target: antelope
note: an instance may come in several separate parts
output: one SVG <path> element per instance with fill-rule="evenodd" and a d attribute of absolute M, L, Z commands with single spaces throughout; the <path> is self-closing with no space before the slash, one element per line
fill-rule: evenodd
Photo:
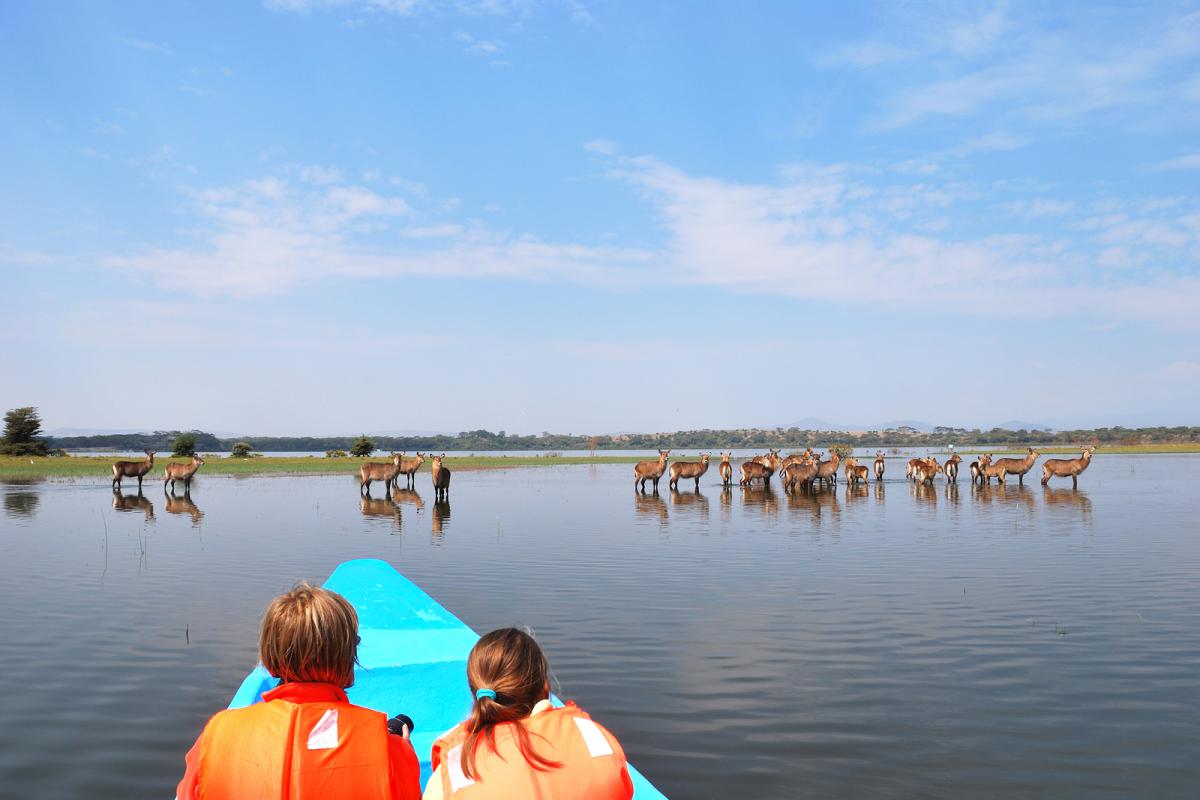
<path fill-rule="evenodd" d="M 722 486 L 730 486 L 732 482 L 732 466 L 730 462 L 730 453 L 722 451 L 721 456 L 722 460 L 719 466 L 719 471 L 722 481 Z"/>
<path fill-rule="evenodd" d="M 921 463 L 922 459 L 917 457 L 909 459 L 907 463 L 906 478 L 910 479 L 914 479 L 917 466 Z"/>
<path fill-rule="evenodd" d="M 914 469 L 914 478 L 918 484 L 922 484 L 927 486 L 932 484 L 936 474 L 943 472 L 943 467 L 933 458 L 920 459 Z"/>
<path fill-rule="evenodd" d="M 647 480 L 653 480 L 653 491 L 657 494 L 659 481 L 666 470 L 667 460 L 671 450 L 659 450 L 659 457 L 657 461 L 646 461 L 638 462 L 635 466 L 635 488 L 645 492 L 645 484 Z"/>
<path fill-rule="evenodd" d="M 831 453 L 829 461 L 821 461 L 818 465 L 817 480 L 835 485 L 837 481 L 837 470 L 841 460 L 840 454 L 836 450 Z"/>
<path fill-rule="evenodd" d="M 446 455 L 444 454 L 432 457 L 432 469 L 431 467 L 432 480 L 435 493 L 435 503 L 440 500 L 448 500 L 448 490 L 451 478 L 451 470 L 443 466 L 443 461 Z"/>
<path fill-rule="evenodd" d="M 781 470 L 780 477 L 786 491 L 790 493 L 798 486 L 807 491 L 811 491 L 818 472 L 818 464 L 814 461 L 810 459 L 804 461 L 794 462 Z"/>
<path fill-rule="evenodd" d="M 959 470 L 959 464 L 962 459 L 956 452 L 947 461 L 943 468 L 948 482 L 956 482 Z"/>
<path fill-rule="evenodd" d="M 858 464 L 855 458 L 849 457 L 846 461 L 844 472 L 847 485 L 852 486 L 860 482 L 864 484 L 867 482 L 869 474 L 868 467 Z"/>
<path fill-rule="evenodd" d="M 877 451 L 874 463 L 874 474 L 877 482 L 883 480 L 885 469 L 884 451 Z"/>
<path fill-rule="evenodd" d="M 205 463 L 203 458 L 198 454 L 193 454 L 191 462 L 182 464 L 174 463 L 168 463 L 165 468 L 163 489 L 166 494 L 169 483 L 170 491 L 174 492 L 176 480 L 183 481 L 185 494 L 190 493 L 190 485 L 194 475 L 201 465 Z"/>
<path fill-rule="evenodd" d="M 708 469 L 711 454 L 701 454 L 701 462 L 692 462 L 676 461 L 670 465 L 669 490 L 677 490 L 680 478 L 692 478 L 695 482 L 695 489 L 699 490 L 699 481 Z"/>
<path fill-rule="evenodd" d="M 120 490 L 122 477 L 137 477 L 139 492 L 140 493 L 144 476 L 153 468 L 155 451 L 145 450 L 147 458 L 142 462 L 118 461 L 112 465 L 113 478 L 112 483 L 114 490 Z"/>
<path fill-rule="evenodd" d="M 767 463 L 757 460 L 744 461 L 740 466 L 741 479 L 739 485 L 744 487 L 750 485 L 753 480 L 761 480 L 764 486 L 768 484 L 775 470 L 777 459 L 771 459 L 768 455 Z"/>
<path fill-rule="evenodd" d="M 991 454 L 989 454 L 987 464 L 981 466 L 980 476 L 982 481 L 985 485 L 990 483 L 990 479 L 995 477 L 1000 485 L 1004 485 L 1007 471 L 1003 465 L 997 462 L 993 462 Z"/>
<path fill-rule="evenodd" d="M 778 468 L 780 462 L 778 449 L 770 449 L 766 455 L 755 456 L 750 460 L 761 464 L 766 465 L 771 464 L 773 470 Z"/>
<path fill-rule="evenodd" d="M 982 470 L 990 463 L 991 459 L 990 455 L 985 454 L 980 456 L 977 460 L 972 462 L 969 466 L 973 484 L 978 483 L 982 483 Z"/>
<path fill-rule="evenodd" d="M 1019 481 L 1019 485 L 1023 485 L 1023 475 L 1031 469 L 1039 456 L 1041 454 L 1033 448 L 1029 446 L 1027 455 L 1023 458 L 1019 459 L 1015 458 L 1002 458 L 995 462 L 996 465 L 1002 465 L 1008 474 L 1017 476 Z"/>
<path fill-rule="evenodd" d="M 1077 488 L 1077 477 L 1088 468 L 1095 447 L 1091 446 L 1082 449 L 1081 457 L 1074 459 L 1049 459 L 1043 463 L 1043 476 L 1040 482 L 1044 487 L 1052 476 L 1063 477 L 1071 476 L 1073 488 Z"/>
<path fill-rule="evenodd" d="M 370 496 L 370 486 L 373 481 L 383 481 L 385 485 L 385 493 L 390 494 L 392 486 L 401 468 L 402 454 L 392 453 L 391 462 L 387 463 L 368 462 L 363 464 L 360 469 L 360 493 Z"/>
<path fill-rule="evenodd" d="M 415 474 L 419 469 L 425 460 L 425 456 L 421 453 L 417 452 L 416 457 L 411 459 L 402 457 L 400 465 L 400 473 L 406 476 L 406 488 L 415 488 Z"/>

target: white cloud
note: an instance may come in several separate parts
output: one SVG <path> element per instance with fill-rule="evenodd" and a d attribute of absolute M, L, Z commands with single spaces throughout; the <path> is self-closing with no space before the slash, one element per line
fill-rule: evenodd
<path fill-rule="evenodd" d="M 105 259 L 106 267 L 154 276 L 161 284 L 202 294 L 259 295 L 328 279 L 374 279 L 409 275 L 567 281 L 608 286 L 625 282 L 710 286 L 729 291 L 771 294 L 848 306 L 996 317 L 1031 316 L 1103 317 L 1196 326 L 1194 309 L 1200 305 L 1200 212 L 1190 203 L 1140 214 L 1137 201 L 1112 204 L 1109 212 L 1076 218 L 1073 204 L 1047 197 L 1017 201 L 1009 209 L 1023 217 L 1054 216 L 1062 220 L 1048 236 L 1027 231 L 1013 221 L 991 220 L 984 231 L 968 237 L 946 221 L 962 204 L 980 202 L 971 187 L 852 165 L 797 164 L 780 169 L 776 183 L 748 184 L 692 175 L 656 159 L 605 156 L 609 176 L 635 188 L 650 205 L 662 229 L 661 245 L 641 249 L 548 241 L 536 235 L 498 230 L 476 220 L 467 224 L 442 216 L 456 212 L 427 197 L 416 210 L 405 199 L 360 185 L 290 182 L 274 175 L 232 186 L 194 192 L 197 238 L 192 244 L 153 248 Z"/>
<path fill-rule="evenodd" d="M 1191 153 L 1158 162 L 1150 166 L 1150 170 L 1155 172 L 1170 171 L 1177 171 L 1200 170 L 1200 153 Z"/>
<path fill-rule="evenodd" d="M 168 44 L 132 37 L 121 37 L 116 40 L 126 46 L 145 52 L 168 55 L 172 53 L 172 48 Z"/>

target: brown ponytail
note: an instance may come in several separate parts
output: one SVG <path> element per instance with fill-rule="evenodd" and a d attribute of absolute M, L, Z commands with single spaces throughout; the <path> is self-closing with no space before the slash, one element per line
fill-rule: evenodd
<path fill-rule="evenodd" d="M 530 716 L 535 704 L 548 697 L 548 662 L 533 636 L 515 628 L 505 628 L 488 633 L 479 640 L 470 653 L 467 664 L 468 682 L 473 696 L 479 689 L 489 689 L 496 694 L 494 699 L 485 694 L 474 701 L 471 715 L 464 724 L 467 734 L 462 750 L 461 767 L 465 776 L 475 779 L 475 753 L 482 738 L 495 753 L 495 726 L 502 723 L 515 722 Z M 517 723 L 514 727 L 520 752 L 531 767 L 543 771 L 561 767 L 561 763 L 543 757 L 535 751 L 526 727 Z"/>

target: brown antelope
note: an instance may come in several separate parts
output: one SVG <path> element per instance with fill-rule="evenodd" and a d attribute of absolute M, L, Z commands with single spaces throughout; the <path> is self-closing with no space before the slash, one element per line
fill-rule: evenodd
<path fill-rule="evenodd" d="M 732 482 L 732 466 L 730 462 L 730 453 L 722 451 L 721 456 L 722 460 L 719 466 L 719 471 L 722 481 L 722 486 L 730 486 Z"/>
<path fill-rule="evenodd" d="M 841 459 L 840 455 L 836 450 L 831 452 L 830 459 L 826 461 L 819 462 L 816 480 L 834 485 L 836 485 L 837 479 L 837 472 Z"/>
<path fill-rule="evenodd" d="M 962 459 L 956 452 L 947 461 L 944 466 L 944 471 L 948 482 L 956 482 L 959 471 L 959 464 Z"/>
<path fill-rule="evenodd" d="M 914 457 L 909 459 L 907 463 L 906 478 L 910 479 L 915 479 L 915 474 L 917 466 L 924 460 L 918 457 Z"/>
<path fill-rule="evenodd" d="M 971 462 L 969 468 L 973 484 L 982 483 L 982 474 L 983 468 L 989 464 L 991 460 L 991 456 L 986 454 L 981 456 L 975 461 Z"/>
<path fill-rule="evenodd" d="M 667 460 L 671 450 L 659 450 L 659 457 L 657 461 L 646 461 L 638 462 L 635 466 L 635 488 L 643 492 L 645 491 L 645 484 L 647 480 L 653 481 L 653 491 L 657 494 L 659 481 L 666 470 Z"/>
<path fill-rule="evenodd" d="M 193 454 L 190 462 L 181 464 L 177 463 L 168 463 L 165 468 L 163 489 L 166 494 L 168 483 L 173 494 L 176 481 L 183 481 L 185 494 L 190 493 L 190 485 L 194 475 L 201 465 L 205 463 L 203 458 L 198 454 Z"/>
<path fill-rule="evenodd" d="M 439 500 L 448 500 L 448 490 L 451 478 L 451 471 L 442 464 L 446 454 L 433 457 L 431 470 L 433 486 L 435 491 L 435 503 Z"/>
<path fill-rule="evenodd" d="M 769 449 L 768 454 L 751 457 L 751 461 L 766 465 L 770 464 L 773 470 L 778 469 L 780 462 L 779 453 L 779 449 Z"/>
<path fill-rule="evenodd" d="M 1040 453 L 1029 446 L 1027 454 L 1024 458 L 1019 459 L 1015 458 L 1001 458 L 994 463 L 998 466 L 1003 466 L 1009 475 L 1016 475 L 1019 481 L 1019 485 L 1023 485 L 1023 475 L 1027 473 L 1032 468 L 1040 454 Z"/>
<path fill-rule="evenodd" d="M 928 458 L 924 459 L 919 459 L 914 469 L 913 476 L 917 483 L 927 486 L 932 485 L 934 479 L 936 475 L 943 472 L 943 468 L 934 458 Z"/>
<path fill-rule="evenodd" d="M 138 462 L 126 461 L 117 461 L 112 466 L 113 478 L 112 482 L 113 488 L 120 490 L 122 477 L 137 477 L 139 492 L 140 493 L 144 476 L 153 468 L 155 451 L 144 451 L 148 457 L 143 461 Z"/>
<path fill-rule="evenodd" d="M 154 520 L 154 508 L 152 502 L 139 491 L 137 495 L 125 495 L 117 488 L 113 488 L 113 509 L 125 512 L 142 511 L 147 521 Z"/>
<path fill-rule="evenodd" d="M 425 460 L 425 456 L 418 451 L 415 458 L 404 458 L 402 453 L 400 468 L 400 473 L 406 476 L 406 488 L 415 488 L 415 474 L 419 469 Z"/>
<path fill-rule="evenodd" d="M 883 451 L 877 451 L 874 463 L 874 474 L 877 482 L 883 480 L 885 469 L 885 461 Z"/>
<path fill-rule="evenodd" d="M 744 487 L 750 485 L 753 480 L 761 480 L 764 485 L 768 484 L 770 479 L 774 472 L 773 465 L 762 463 L 758 461 L 752 460 L 751 461 L 743 462 L 740 466 L 741 479 L 738 484 Z"/>
<path fill-rule="evenodd" d="M 781 471 L 780 477 L 786 492 L 791 493 L 798 487 L 806 491 L 811 491 L 817 476 L 818 466 L 816 462 L 810 459 L 790 464 Z"/>
<path fill-rule="evenodd" d="M 199 527 L 204 515 L 191 499 L 189 494 L 185 493 L 183 497 L 178 497 L 173 492 L 165 496 L 166 511 L 171 514 L 180 515 L 186 515 L 190 516 L 193 527 Z"/>
<path fill-rule="evenodd" d="M 699 490 L 699 481 L 708 469 L 711 454 L 701 454 L 701 462 L 694 462 L 676 461 L 670 465 L 669 490 L 677 490 L 680 478 L 692 478 L 695 482 L 695 489 Z"/>
<path fill-rule="evenodd" d="M 1095 447 L 1091 446 L 1082 449 L 1081 457 L 1074 459 L 1049 459 L 1043 463 L 1043 475 L 1041 483 L 1044 487 L 1052 476 L 1063 477 L 1071 476 L 1073 488 L 1077 488 L 1077 477 L 1088 468 Z"/>
<path fill-rule="evenodd" d="M 363 464 L 360 469 L 360 493 L 370 496 L 370 484 L 375 481 L 383 481 L 385 485 L 385 494 L 390 494 L 394 482 L 401 469 L 402 454 L 392 453 L 391 461 L 387 463 L 369 462 Z"/>
<path fill-rule="evenodd" d="M 981 465 L 980 476 L 982 483 L 986 485 L 990 483 L 991 478 L 995 477 L 1000 485 L 1004 484 L 1007 471 L 1003 465 L 992 461 L 992 455 L 988 454 L 988 464 Z"/>
<path fill-rule="evenodd" d="M 869 475 L 869 471 L 866 466 L 858 464 L 856 459 L 852 457 L 848 457 L 846 461 L 844 472 L 847 485 L 851 487 L 860 482 L 864 484 L 868 481 Z"/>

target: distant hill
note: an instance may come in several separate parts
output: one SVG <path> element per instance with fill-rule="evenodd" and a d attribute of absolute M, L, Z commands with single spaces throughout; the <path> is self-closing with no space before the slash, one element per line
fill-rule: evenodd
<path fill-rule="evenodd" d="M 880 431 L 908 427 L 920 432 L 927 433 L 932 432 L 935 426 L 927 422 L 916 420 L 896 420 L 871 424 L 836 423 L 813 417 L 809 417 L 788 424 L 773 426 L 788 429 L 793 428 L 801 430 L 857 432 L 858 431 Z"/>

